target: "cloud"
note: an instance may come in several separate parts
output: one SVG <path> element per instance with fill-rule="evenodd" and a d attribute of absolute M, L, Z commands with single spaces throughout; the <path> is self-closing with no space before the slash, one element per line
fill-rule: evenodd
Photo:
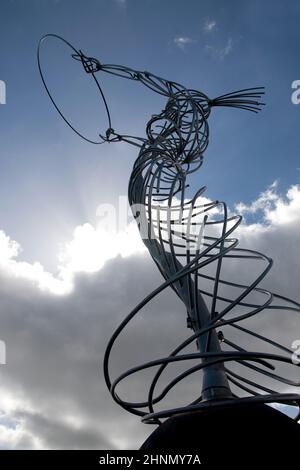
<path fill-rule="evenodd" d="M 233 42 L 232 38 L 229 38 L 224 48 L 220 50 L 220 58 L 223 59 L 228 55 L 230 54 L 233 48 Z"/>
<path fill-rule="evenodd" d="M 90 429 L 83 426 L 79 428 L 72 424 L 69 424 L 63 420 L 51 417 L 47 417 L 41 414 L 23 410 L 15 410 L 11 412 L 8 419 L 3 414 L 0 423 L 0 437 L 1 449 L 79 449 L 87 449 L 108 448 L 112 445 L 105 437 L 101 437 L 97 429 Z"/>
<path fill-rule="evenodd" d="M 133 253 L 144 252 L 145 248 L 139 234 L 136 223 L 132 221 L 123 231 L 112 233 L 102 228 L 101 224 L 95 227 L 88 223 L 76 227 L 73 234 L 73 238 L 70 242 L 63 246 L 59 255 L 59 276 L 66 281 L 72 281 L 74 273 L 85 272 L 96 272 L 103 267 L 106 261 L 120 255 L 124 257 L 132 255 Z"/>
<path fill-rule="evenodd" d="M 101 364 L 108 339 L 123 317 L 151 290 L 162 282 L 160 276 L 149 257 L 145 253 L 124 258 L 119 256 L 107 262 L 101 270 L 95 273 L 81 273 L 76 275 L 74 289 L 67 295 L 59 296 L 43 291 L 26 279 L 6 277 L 4 272 L 0 277 L 0 326 L 1 336 L 7 345 L 7 365 L 1 368 L 1 387 L 0 408 L 3 418 L 0 445 L 11 448 L 134 448 L 141 444 L 150 432 L 150 428 L 140 423 L 139 419 L 129 416 L 112 401 L 104 382 Z M 119 372 L 142 360 L 150 360 L 154 355 L 165 355 L 170 347 L 174 347 L 174 341 L 186 337 L 185 316 L 178 300 L 170 293 L 166 293 L 144 312 L 142 324 L 138 320 L 129 328 L 114 352 L 112 364 L 114 373 Z M 131 381 L 130 390 L 132 394 L 145 392 L 144 378 Z M 144 333 L 153 329 L 153 321 L 159 332 L 157 336 Z"/>
<path fill-rule="evenodd" d="M 100 447 L 106 448 L 112 445 L 104 436 L 99 433 L 97 428 L 94 429 L 83 426 L 78 426 L 74 423 L 68 423 L 64 420 L 51 417 L 50 418 L 38 413 L 33 413 L 26 411 L 15 412 L 15 418 L 18 423 L 17 427 L 23 427 L 23 433 L 31 437 L 32 441 L 38 444 L 38 448 L 51 449 L 96 449 Z"/>
<path fill-rule="evenodd" d="M 235 205 L 235 208 L 239 213 L 244 214 L 248 213 L 253 214 L 257 213 L 260 209 L 266 216 L 266 211 L 270 209 L 274 205 L 278 202 L 279 197 L 275 190 L 278 186 L 278 182 L 276 179 L 266 190 L 261 193 L 257 199 L 250 204 L 247 205 L 243 203 L 239 203 Z"/>
<path fill-rule="evenodd" d="M 175 45 L 183 51 L 185 51 L 189 45 L 190 45 L 196 42 L 195 40 L 189 37 L 185 36 L 178 36 L 174 38 L 174 41 Z"/>
<path fill-rule="evenodd" d="M 108 244 L 106 252 L 99 248 L 106 235 L 90 224 L 83 224 L 75 229 L 72 240 L 63 248 L 58 272 L 68 271 L 73 287 L 59 296 L 51 286 L 53 281 L 64 282 L 56 275 L 18 260 L 21 247 L 1 231 L 0 238 L 0 336 L 7 344 L 7 365 L 1 367 L 0 400 L 0 448 L 25 448 L 138 448 L 153 429 L 140 423 L 139 418 L 128 414 L 113 402 L 105 386 L 101 364 L 108 339 L 118 324 L 132 308 L 161 283 L 161 277 L 149 255 L 135 240 L 132 247 L 126 246 L 133 233 L 115 239 L 117 246 Z M 237 207 L 247 216 L 238 231 L 241 246 L 256 249 L 274 258 L 275 264 L 269 276 L 263 280 L 264 287 L 297 299 L 299 294 L 300 245 L 300 187 L 293 185 L 281 196 L 278 183 L 274 183 L 249 204 L 239 203 Z M 164 292 L 143 309 L 135 321 L 129 325 L 113 351 L 111 366 L 114 377 L 130 367 L 152 359 L 165 356 L 190 334 L 186 327 L 186 312 L 173 291 L 169 290 Z M 278 310 L 274 315 L 267 311 L 248 323 L 261 333 L 280 340 L 289 347 L 299 334 L 299 325 L 294 317 Z M 198 375 L 178 385 L 178 389 L 167 396 L 164 407 L 186 404 L 196 398 L 200 380 Z M 150 372 L 133 378 L 120 387 L 120 395 L 134 401 L 144 398 L 151 376 Z M 255 274 L 255 268 L 249 268 L 247 260 L 228 260 L 223 273 L 228 278 L 237 278 L 242 281 Z M 256 346 L 241 334 L 233 338 L 248 350 Z M 257 217 L 255 223 L 248 223 L 247 217 Z M 166 380 L 183 366 L 166 374 Z M 253 372 L 246 371 L 248 378 Z"/>
<path fill-rule="evenodd" d="M 213 57 L 220 59 L 218 60 L 223 60 L 232 52 L 233 48 L 233 39 L 229 37 L 225 45 L 226 46 L 219 47 L 212 45 L 205 45 L 204 50 Z"/>
<path fill-rule="evenodd" d="M 217 24 L 215 20 L 211 19 L 206 19 L 204 23 L 203 30 L 206 33 L 210 33 L 216 30 L 217 26 Z"/>
<path fill-rule="evenodd" d="M 75 228 L 73 234 L 73 238 L 69 242 L 62 246 L 58 255 L 59 262 L 56 275 L 45 271 L 44 267 L 38 262 L 30 263 L 17 260 L 22 250 L 20 245 L 15 241 L 10 239 L 4 232 L 0 230 L 0 270 L 10 277 L 14 278 L 27 280 L 33 285 L 44 291 L 59 295 L 63 295 L 68 293 L 74 288 L 74 274 L 82 272 L 94 272 L 99 271 L 107 260 L 114 258 L 119 255 L 124 257 L 129 256 L 134 253 L 144 252 L 145 248 L 142 242 L 135 221 L 128 224 L 123 231 L 119 232 L 111 233 L 101 227 L 101 224 L 94 226 L 89 223 L 85 223 Z"/>
<path fill-rule="evenodd" d="M 252 215 L 261 213 L 261 226 L 273 229 L 279 225 L 286 225 L 295 222 L 299 222 L 300 216 L 300 185 L 292 185 L 288 190 L 285 196 L 283 196 L 277 191 L 278 187 L 278 181 L 274 181 L 266 190 L 262 192 L 256 200 L 249 204 L 240 203 L 236 204 L 235 209 L 240 213 L 244 215 L 250 214 Z"/>
<path fill-rule="evenodd" d="M 63 280 L 45 271 L 42 265 L 38 262 L 33 263 L 23 262 L 17 259 L 21 251 L 21 247 L 16 241 L 12 240 L 2 231 L 0 231 L 0 270 L 8 277 L 14 279 L 25 279 L 29 281 L 34 285 L 41 289 L 49 290 L 57 294 L 67 292 L 71 287 L 68 279 Z"/>

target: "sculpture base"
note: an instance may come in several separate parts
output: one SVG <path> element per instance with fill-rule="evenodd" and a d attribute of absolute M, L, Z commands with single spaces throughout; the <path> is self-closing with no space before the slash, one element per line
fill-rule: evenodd
<path fill-rule="evenodd" d="M 300 445 L 300 425 L 287 416 L 269 406 L 260 404 L 250 404 L 215 408 L 175 415 L 168 419 L 155 430 L 142 445 L 140 450 L 150 453 L 165 452 L 174 452 L 183 454 L 192 451 L 198 454 L 202 463 L 224 463 L 237 462 L 245 464 L 250 461 L 258 464 L 262 462 L 298 462 Z"/>

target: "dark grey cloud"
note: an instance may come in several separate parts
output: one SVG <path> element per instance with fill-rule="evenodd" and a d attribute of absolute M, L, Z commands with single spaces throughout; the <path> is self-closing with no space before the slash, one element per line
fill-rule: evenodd
<path fill-rule="evenodd" d="M 96 429 L 85 427 L 78 429 L 75 426 L 64 424 L 59 420 L 59 416 L 55 417 L 55 410 L 53 410 L 53 417 L 47 418 L 41 414 L 22 411 L 15 413 L 15 419 L 20 420 L 26 423 L 26 431 L 39 439 L 42 445 L 51 449 L 87 449 L 108 448 L 112 445 L 107 438 Z"/>
<path fill-rule="evenodd" d="M 1 394 L 11 400 L 9 416 L 18 423 L 21 418 L 24 434 L 38 438 L 42 446 L 53 448 L 80 448 L 84 447 L 99 448 L 112 448 L 116 446 L 133 446 L 142 441 L 152 429 L 139 423 L 139 419 L 130 416 L 112 401 L 104 383 L 102 368 L 102 361 L 106 344 L 110 335 L 121 320 L 147 293 L 161 282 L 160 277 L 148 256 L 141 255 L 124 259 L 120 257 L 110 261 L 98 273 L 77 275 L 73 292 L 65 296 L 58 296 L 40 291 L 26 280 L 13 278 L 2 272 L 0 292 L 0 325 L 1 337 L 7 344 L 7 363 L 1 370 Z M 176 332 L 182 339 L 186 336 L 185 325 L 185 316 L 178 301 L 172 294 L 165 293 L 143 312 L 143 319 L 137 319 L 120 340 L 112 359 L 112 371 L 119 372 L 142 361 L 167 354 L 177 343 Z M 143 380 L 135 379 L 130 386 L 134 393 L 145 393 Z M 24 449 L 24 443 L 21 439 L 14 444 Z M 5 404 L 0 401 L 0 407 L 5 413 Z M 80 440 L 84 433 L 86 438 Z"/>

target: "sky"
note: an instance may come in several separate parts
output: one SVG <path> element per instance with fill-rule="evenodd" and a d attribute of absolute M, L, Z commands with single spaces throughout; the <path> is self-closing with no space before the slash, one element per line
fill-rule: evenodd
<path fill-rule="evenodd" d="M 141 299 L 162 281 L 144 247 L 131 217 L 120 220 L 119 214 L 126 201 L 128 179 L 137 154 L 136 149 L 125 144 L 92 145 L 82 140 L 67 127 L 53 107 L 44 89 L 38 72 L 36 52 L 39 39 L 48 32 L 60 35 L 87 54 L 98 58 L 100 62 L 126 65 L 138 70 L 146 70 L 204 92 L 212 98 L 241 88 L 266 86 L 265 107 L 258 115 L 232 109 L 214 109 L 209 119 L 210 141 L 201 170 L 193 177 L 193 187 L 207 186 L 206 198 L 226 200 L 232 213 L 241 213 L 245 220 L 239 231 L 241 245 L 264 252 L 274 258 L 274 268 L 264 286 L 299 300 L 300 159 L 299 152 L 300 107 L 291 102 L 292 82 L 300 78 L 298 55 L 300 6 L 296 0 L 282 1 L 150 0 L 2 0 L 0 22 L 0 79 L 6 84 L 6 104 L 0 104 L 0 337 L 7 345 L 7 364 L 0 369 L 0 448 L 137 448 L 153 430 L 115 405 L 105 387 L 101 366 L 106 343 L 117 324 Z M 92 139 L 105 132 L 107 125 L 103 105 L 87 77 L 81 75 L 65 47 L 53 39 L 42 49 L 42 64 L 53 93 L 71 120 Z M 120 369 L 141 354 L 153 359 L 154 339 L 143 332 L 155 330 L 155 354 L 164 354 L 186 337 L 184 311 L 172 292 L 166 292 L 153 304 L 122 341 L 123 352 L 114 356 L 114 368 Z M 164 107 L 164 100 L 137 84 L 111 77 L 101 77 L 101 84 L 110 107 L 113 127 L 117 132 L 144 136 L 146 120 Z M 287 344 L 300 337 L 295 322 L 285 321 L 280 330 Z M 103 216 L 106 207 L 115 210 L 108 224 Z M 181 392 L 192 394 L 196 384 L 192 382 Z M 143 387 L 143 379 L 133 383 L 136 391 Z M 262 329 L 269 327 L 266 319 L 259 324 Z"/>

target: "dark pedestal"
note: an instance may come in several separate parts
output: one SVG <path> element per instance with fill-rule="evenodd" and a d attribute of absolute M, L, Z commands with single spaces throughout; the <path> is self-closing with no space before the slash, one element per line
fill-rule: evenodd
<path fill-rule="evenodd" d="M 282 413 L 266 405 L 254 404 L 214 408 L 177 415 L 168 419 L 154 431 L 142 445 L 141 450 L 151 453 L 174 451 L 178 453 L 185 453 L 189 450 L 197 453 L 203 463 L 218 463 L 229 464 L 233 461 L 244 465 L 250 462 L 258 467 L 261 462 L 279 464 L 282 469 L 287 462 L 292 462 L 300 467 L 300 425 Z"/>

